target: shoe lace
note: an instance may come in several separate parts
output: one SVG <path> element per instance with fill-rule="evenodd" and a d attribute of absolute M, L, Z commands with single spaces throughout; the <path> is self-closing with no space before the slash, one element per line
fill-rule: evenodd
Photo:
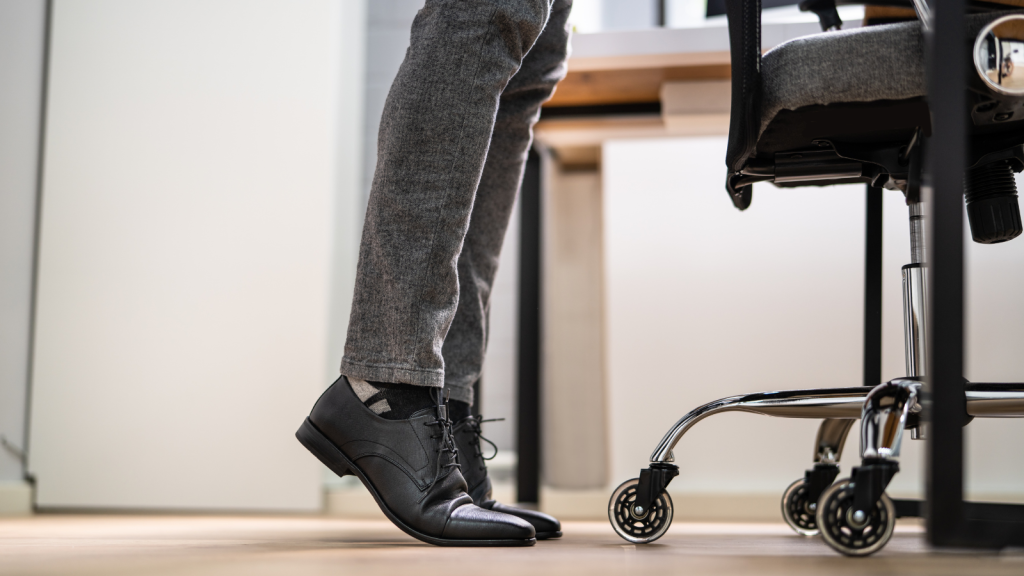
<path fill-rule="evenodd" d="M 437 397 L 436 416 L 435 420 L 425 423 L 426 426 L 438 426 L 440 434 L 432 435 L 431 439 L 441 439 L 440 446 L 436 451 L 438 455 L 436 460 L 434 477 L 427 489 L 432 488 L 438 480 L 448 476 L 453 468 L 462 469 L 459 460 L 458 451 L 454 438 L 452 423 L 448 415 L 447 394 L 443 396 L 439 388 L 436 393 Z M 446 454 L 450 454 L 448 462 L 444 463 Z M 432 389 L 431 394 L 435 394 Z"/>
<path fill-rule="evenodd" d="M 495 443 L 491 441 L 482 435 L 482 423 L 502 421 L 505 418 L 484 419 L 479 415 L 474 415 L 461 421 L 456 428 L 463 428 L 470 432 L 473 436 L 471 443 L 474 449 L 474 456 L 485 461 L 492 460 L 497 456 L 498 448 Z M 493 453 L 489 456 L 484 456 L 482 450 L 480 441 L 487 442 L 493 449 Z M 486 471 L 486 466 L 482 465 L 478 469 Z"/>

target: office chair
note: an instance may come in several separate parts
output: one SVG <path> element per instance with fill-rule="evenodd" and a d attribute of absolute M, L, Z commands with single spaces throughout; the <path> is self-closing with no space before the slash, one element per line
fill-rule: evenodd
<path fill-rule="evenodd" d="M 672 426 L 650 456 L 650 466 L 615 490 L 609 502 L 609 520 L 620 537 L 634 543 L 650 543 L 666 533 L 674 512 L 666 487 L 681 471 L 673 463 L 673 448 L 696 422 L 717 413 L 740 411 L 779 417 L 823 419 L 814 444 L 813 467 L 783 492 L 782 517 L 799 535 L 820 535 L 831 548 L 849 556 L 866 556 L 883 548 L 892 535 L 897 517 L 919 515 L 919 501 L 892 501 L 884 491 L 896 472 L 904 429 L 909 429 L 913 438 L 923 438 L 922 385 L 926 365 L 926 261 L 922 197 L 922 151 L 931 137 L 931 121 L 926 89 L 923 33 L 930 22 L 926 2 L 915 0 L 917 19 L 841 31 L 834 0 L 804 0 L 801 7 L 818 13 L 824 32 L 787 42 L 762 55 L 760 44 L 760 0 L 726 0 L 732 63 L 732 106 L 726 161 L 728 168 L 726 188 L 733 203 L 740 211 L 751 207 L 753 183 L 769 181 L 779 187 L 816 186 L 857 183 L 904 192 L 908 206 L 911 243 L 910 263 L 902 268 L 906 376 L 873 386 L 765 392 L 724 398 L 696 408 Z M 992 3 L 973 5 L 966 24 L 974 68 L 969 83 L 969 154 L 964 181 L 964 194 L 973 241 L 985 244 L 1009 241 L 1023 232 L 1013 173 L 1024 170 L 1024 13 L 991 12 Z M 964 383 L 967 409 L 963 424 L 976 417 L 1024 417 L 1024 384 Z M 838 483 L 840 456 L 849 431 L 859 418 L 861 463 Z"/>

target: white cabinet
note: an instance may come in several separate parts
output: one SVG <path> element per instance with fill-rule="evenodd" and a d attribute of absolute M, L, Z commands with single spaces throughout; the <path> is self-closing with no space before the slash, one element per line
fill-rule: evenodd
<path fill-rule="evenodd" d="M 355 189 L 341 185 L 354 162 L 338 158 L 342 107 L 354 87 L 343 82 L 346 20 L 358 2 L 263 0 L 57 0 L 54 5 L 46 131 L 38 305 L 31 415 L 30 469 L 38 481 L 37 504 L 45 508 L 313 510 L 321 507 L 321 467 L 292 437 L 340 358 L 340 350 L 328 350 L 328 332 L 346 319 L 348 302 L 332 302 L 332 281 L 345 284 L 334 263 L 345 262 L 353 233 L 343 231 L 335 248 L 335 221 Z"/>

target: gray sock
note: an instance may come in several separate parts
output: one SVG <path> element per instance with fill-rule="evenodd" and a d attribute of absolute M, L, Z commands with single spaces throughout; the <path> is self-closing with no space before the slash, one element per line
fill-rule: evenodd
<path fill-rule="evenodd" d="M 385 419 L 396 420 L 407 419 L 414 413 L 425 408 L 430 408 L 436 405 L 436 400 L 430 395 L 431 387 L 379 382 L 371 382 L 356 378 L 346 377 L 353 391 L 357 396 L 371 411 Z"/>

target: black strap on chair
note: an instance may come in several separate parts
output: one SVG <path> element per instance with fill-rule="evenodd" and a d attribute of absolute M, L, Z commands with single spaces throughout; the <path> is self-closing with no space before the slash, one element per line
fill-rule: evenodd
<path fill-rule="evenodd" d="M 733 204 L 742 211 L 748 208 L 752 199 L 752 185 L 734 188 L 733 183 L 746 162 L 754 152 L 760 126 L 760 108 L 761 86 L 760 70 L 761 54 L 761 0 L 726 0 L 726 8 L 730 38 L 732 87 L 730 124 L 726 162 L 729 170 L 726 186 Z"/>

